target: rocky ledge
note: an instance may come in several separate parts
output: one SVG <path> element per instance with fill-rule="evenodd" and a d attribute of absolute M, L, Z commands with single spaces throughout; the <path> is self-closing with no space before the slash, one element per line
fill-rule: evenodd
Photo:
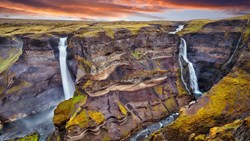
<path fill-rule="evenodd" d="M 117 30 L 113 39 L 102 32 L 98 37 L 88 37 L 80 38 L 76 36 L 72 36 L 69 41 L 69 47 L 76 55 L 76 59 L 78 63 L 77 78 L 77 86 L 74 98 L 61 103 L 59 105 L 55 111 L 54 122 L 61 137 L 66 140 L 100 140 L 104 139 L 113 140 L 119 140 L 127 137 L 150 122 L 154 122 L 171 114 L 178 111 L 180 107 L 189 103 L 193 97 L 178 89 L 179 86 L 181 90 L 179 77 L 178 55 L 179 37 L 176 35 L 170 35 L 166 32 L 160 30 L 153 26 L 143 28 L 135 35 L 126 29 Z"/>
<path fill-rule="evenodd" d="M 248 24 L 244 29 L 242 34 L 243 38 L 240 40 L 239 47 L 236 52 L 233 56 L 229 65 L 227 60 L 223 62 L 228 66 L 232 66 L 232 69 L 225 69 L 225 64 L 220 68 L 224 69 L 218 74 L 224 74 L 225 76 L 220 80 L 207 92 L 193 104 L 185 107 L 180 110 L 181 112 L 179 118 L 171 124 L 163 129 L 156 132 L 148 139 L 153 140 L 166 140 L 170 141 L 175 140 L 188 140 L 192 141 L 195 140 L 199 141 L 208 140 L 249 140 L 249 127 L 248 118 L 250 114 L 249 104 L 250 92 L 250 71 L 249 73 L 250 66 L 248 61 L 250 56 L 249 31 L 250 27 L 248 21 L 244 21 Z M 215 25 L 220 25 L 220 22 L 216 22 Z M 243 119 L 245 118 L 247 119 L 240 121 L 236 119 Z M 224 24 L 229 21 L 224 21 L 223 20 Z M 218 75 L 216 79 L 222 75 Z"/>

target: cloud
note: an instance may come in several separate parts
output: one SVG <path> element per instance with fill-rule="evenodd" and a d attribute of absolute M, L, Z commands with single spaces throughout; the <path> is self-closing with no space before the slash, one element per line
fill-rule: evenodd
<path fill-rule="evenodd" d="M 146 18 L 155 19 L 161 19 L 161 16 L 152 16 L 151 13 L 159 13 L 166 10 L 171 9 L 204 9 L 221 10 L 227 12 L 231 14 L 241 14 L 250 13 L 250 0 L 186 0 L 69 0 L 6 0 L 1 0 L 0 5 L 0 17 L 7 14 L 9 16 L 17 14 L 18 15 L 30 16 L 32 19 L 32 16 L 37 16 L 41 15 L 45 16 L 47 15 L 57 17 L 71 17 L 81 19 L 89 19 L 112 18 L 116 18 L 129 16 L 133 15 L 134 16 L 138 15 L 142 16 Z"/>

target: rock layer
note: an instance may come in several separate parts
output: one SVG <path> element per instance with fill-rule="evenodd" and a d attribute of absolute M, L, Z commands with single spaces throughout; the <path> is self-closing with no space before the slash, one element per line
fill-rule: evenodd
<path fill-rule="evenodd" d="M 13 64 L 1 72 L 0 77 L 0 86 L 1 90 L 0 101 L 0 113 L 1 117 L 0 118 L 4 123 L 17 120 L 27 116 L 42 112 L 53 107 L 55 107 L 60 100 L 63 99 L 63 93 L 62 89 L 60 73 L 58 60 L 57 56 L 58 56 L 57 44 L 58 38 L 44 37 L 41 39 L 32 39 L 25 37 L 16 41 L 21 42 L 16 44 L 20 45 L 23 41 L 23 47 L 15 47 L 20 49 L 22 53 L 20 55 Z M 1 46 L 12 46 L 16 45 L 10 42 L 6 45 L 2 44 Z"/>
<path fill-rule="evenodd" d="M 196 102 L 189 106 L 181 109 L 180 117 L 174 122 L 170 125 L 161 130 L 156 132 L 151 138 L 151 140 L 156 140 L 159 138 L 170 141 L 177 140 L 196 140 L 213 140 L 220 139 L 220 135 L 223 136 L 222 134 L 218 132 L 217 137 L 212 134 L 211 137 L 206 138 L 204 135 L 208 134 L 210 129 L 210 133 L 214 131 L 213 127 L 220 126 L 232 122 L 237 119 L 247 118 L 250 114 L 249 104 L 250 92 L 250 86 L 249 79 L 250 81 L 249 64 L 250 51 L 249 36 L 249 26 L 248 24 L 244 31 L 243 29 L 244 38 L 240 44 L 240 48 L 237 52 L 232 62 L 231 66 L 233 66 L 232 69 L 228 68 L 225 70 L 230 72 L 224 77 L 216 84 Z M 235 135 L 231 139 L 233 138 L 241 140 L 247 139 L 248 128 L 239 131 L 235 131 Z M 240 133 L 243 138 L 240 138 Z M 246 134 L 242 132 L 243 130 Z M 243 21 L 246 23 L 246 20 Z M 224 139 L 227 140 L 228 138 Z"/>
<path fill-rule="evenodd" d="M 173 113 L 178 111 L 181 106 L 185 105 L 190 101 L 192 97 L 186 94 L 181 93 L 177 88 L 179 68 L 178 63 L 178 55 L 179 37 L 176 35 L 170 35 L 165 32 L 160 30 L 153 26 L 142 28 L 137 35 L 132 34 L 129 30 L 125 29 L 117 30 L 113 39 L 101 32 L 98 37 L 88 37 L 82 38 L 71 36 L 69 47 L 76 53 L 76 58 L 78 62 L 77 81 L 77 89 L 75 93 L 77 97 L 60 104 L 55 111 L 54 122 L 62 138 L 66 140 L 100 140 L 104 139 L 115 140 L 119 140 L 125 138 L 139 129 L 144 125 L 150 122 L 156 121 Z M 78 101 L 78 97 L 82 95 L 86 97 Z M 66 105 L 70 105 L 71 108 L 66 108 Z"/>

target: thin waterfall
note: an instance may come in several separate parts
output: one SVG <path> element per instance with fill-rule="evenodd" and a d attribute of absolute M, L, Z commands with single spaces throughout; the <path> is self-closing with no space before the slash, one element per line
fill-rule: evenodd
<path fill-rule="evenodd" d="M 184 80 L 183 71 L 183 65 L 181 61 L 181 57 L 188 65 L 189 75 L 190 85 L 193 94 L 197 95 L 197 96 L 202 94 L 199 89 L 197 77 L 195 71 L 195 70 L 192 63 L 188 60 L 187 55 L 187 49 L 186 42 L 182 37 L 181 40 L 179 55 L 179 61 L 181 69 L 181 78 L 186 88 L 189 92 L 190 94 L 189 88 L 188 90 L 187 85 Z"/>
<path fill-rule="evenodd" d="M 224 69 L 227 65 L 229 65 L 230 64 L 236 53 L 237 52 L 243 37 L 243 33 L 242 33 L 238 41 L 235 49 L 233 53 L 228 60 L 223 66 Z M 247 28 L 247 27 L 249 23 L 249 19 L 248 18 L 247 23 L 245 28 Z M 245 29 L 244 28 L 242 32 L 244 32 Z"/>
<path fill-rule="evenodd" d="M 66 41 L 67 43 L 67 37 L 63 38 L 60 38 L 59 44 L 58 48 L 59 48 L 60 55 L 59 59 L 60 63 L 60 67 L 62 80 L 63 85 L 64 95 L 66 100 L 72 97 L 73 97 L 74 89 L 75 91 L 75 86 L 68 69 L 67 64 L 67 46 Z"/>

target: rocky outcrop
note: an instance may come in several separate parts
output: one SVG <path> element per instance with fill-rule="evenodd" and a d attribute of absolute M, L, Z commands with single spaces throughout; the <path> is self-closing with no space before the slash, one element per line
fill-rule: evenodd
<path fill-rule="evenodd" d="M 207 91 L 222 78 L 229 72 L 236 60 L 232 60 L 229 66 L 224 66 L 231 56 L 236 48 L 241 37 L 242 32 L 246 25 L 247 21 L 245 20 L 229 20 L 227 21 L 222 21 L 214 22 L 207 24 L 197 33 L 184 34 L 184 38 L 186 39 L 188 48 L 188 58 L 194 65 L 198 79 L 199 86 L 201 91 L 205 92 Z"/>
<path fill-rule="evenodd" d="M 181 106 L 185 105 L 190 101 L 192 97 L 178 90 L 177 86 L 181 85 L 178 79 L 179 74 L 178 55 L 179 37 L 176 35 L 170 35 L 152 26 L 143 28 L 136 35 L 125 29 L 120 29 L 115 32 L 113 39 L 102 32 L 97 37 L 86 37 L 82 38 L 75 36 L 71 37 L 69 44 L 70 49 L 76 54 L 76 58 L 78 62 L 77 79 L 77 88 L 75 93 L 75 97 L 60 104 L 55 111 L 54 122 L 62 139 L 67 140 L 101 140 L 105 139 L 112 140 L 119 140 L 127 137 L 148 123 L 156 121 L 178 111 Z"/>
<path fill-rule="evenodd" d="M 250 114 L 249 104 L 250 92 L 250 84 L 249 59 L 250 55 L 249 32 L 249 24 L 246 30 L 244 30 L 244 35 L 245 35 L 240 44 L 240 48 L 237 52 L 235 56 L 232 60 L 233 65 L 232 69 L 228 68 L 231 71 L 216 84 L 206 93 L 194 103 L 191 105 L 181 109 L 180 117 L 174 122 L 168 126 L 152 135 L 151 140 L 156 140 L 160 138 L 170 141 L 177 140 L 195 140 L 193 139 L 202 140 L 214 140 L 223 136 L 221 133 L 217 133 L 215 137 L 213 133 L 211 133 L 217 129 L 212 127 L 220 126 L 232 122 L 237 119 L 247 118 Z M 232 138 L 243 140 L 247 138 L 247 134 L 243 136 L 243 131 L 247 133 L 249 128 L 245 129 L 240 128 L 237 133 L 237 130 Z M 208 134 L 210 129 L 211 137 L 206 138 L 204 135 Z M 241 134 L 243 138 L 240 138 Z"/>
<path fill-rule="evenodd" d="M 179 35 L 170 35 L 168 30 L 174 30 L 173 26 L 158 24 L 131 23 L 122 26 L 118 23 L 114 23 L 118 28 L 111 27 L 105 23 L 96 23 L 87 25 L 71 24 L 60 33 L 49 32 L 48 34 L 39 34 L 39 39 L 33 34 L 0 38 L 0 62 L 7 65 L 0 65 L 0 124 L 7 124 L 3 127 L 9 127 L 9 123 L 53 109 L 63 98 L 63 92 L 58 59 L 58 47 L 59 35 L 68 35 L 68 65 L 76 84 L 76 90 L 73 98 L 62 102 L 57 106 L 53 120 L 56 130 L 48 140 L 126 140 L 133 134 L 151 123 L 156 122 L 180 110 L 180 116 L 175 122 L 150 136 L 152 140 L 178 140 L 218 138 L 211 133 L 211 137 L 207 135 L 212 127 L 219 126 L 232 122 L 237 119 L 249 116 L 249 67 L 249 48 L 245 45 L 249 33 L 242 35 L 247 20 L 223 20 L 209 23 L 205 22 L 203 27 L 196 33 L 187 32 L 183 37 L 187 41 L 188 53 L 188 59 L 193 63 L 199 82 L 201 90 L 207 93 L 196 101 L 184 108 L 180 108 L 189 104 L 194 98 L 185 91 L 180 78 L 179 58 L 178 58 L 180 39 Z M 245 127 L 238 126 L 236 134 L 245 131 Z M 4 128 L 0 132 L 0 140 L 3 139 L 2 135 L 9 131 Z M 236 50 L 240 37 L 240 47 Z M 189 82 L 188 77 L 184 77 L 185 81 Z M 71 33 L 64 31 L 69 28 Z M 22 126 L 15 126 L 21 130 Z M 230 59 L 235 50 L 235 55 Z M 13 52 L 17 55 L 8 54 Z M 184 75 L 188 76 L 187 70 Z"/>
<path fill-rule="evenodd" d="M 203 134 L 197 135 L 193 134 L 189 137 L 188 141 L 205 141 L 224 140 L 234 140 L 245 141 L 250 140 L 250 118 L 248 117 L 244 119 L 235 120 L 234 122 L 218 127 L 215 127 L 211 128 L 208 135 Z"/>
<path fill-rule="evenodd" d="M 14 41 L 7 41 L 1 42 L 1 49 L 6 53 L 9 48 L 11 53 L 16 53 L 12 50 L 18 50 L 17 55 L 19 55 L 15 60 L 12 65 L 8 66 L 1 72 L 0 77 L 0 86 L 1 90 L 0 101 L 0 119 L 3 123 L 13 121 L 38 113 L 42 112 L 55 106 L 63 99 L 63 93 L 62 89 L 60 73 L 58 59 L 58 52 L 57 47 L 58 37 L 50 38 L 52 37 L 44 37 L 38 40 L 25 37 L 13 40 L 17 40 L 17 45 L 23 44 L 23 46 L 15 47 Z M 6 55 L 2 57 L 9 59 Z M 10 46 L 8 49 L 7 46 Z"/>

